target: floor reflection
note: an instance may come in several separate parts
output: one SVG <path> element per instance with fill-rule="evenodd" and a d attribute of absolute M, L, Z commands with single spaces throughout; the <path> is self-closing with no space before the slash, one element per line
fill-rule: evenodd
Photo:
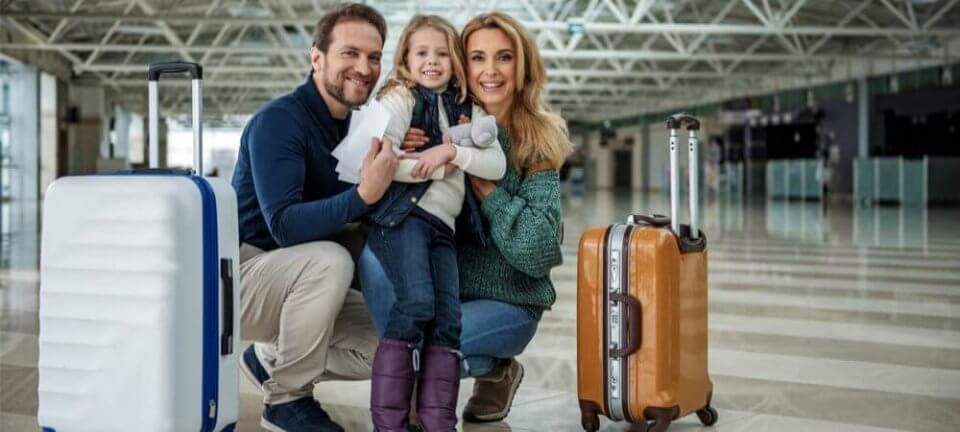
<path fill-rule="evenodd" d="M 36 269 L 39 265 L 39 243 L 40 213 L 38 204 L 34 201 L 28 202 L 14 200 L 12 201 L 4 201 L 0 210 L 0 216 L 2 220 L 0 232 L 0 268 L 25 269 Z"/>
<path fill-rule="evenodd" d="M 923 206 L 877 206 L 865 207 L 855 206 L 853 210 L 854 228 L 853 235 L 854 243 L 863 246 L 892 247 L 903 248 L 907 247 L 918 248 L 926 248 L 928 244 L 928 209 Z"/>
<path fill-rule="evenodd" d="M 670 431 L 791 431 L 814 430 L 874 432 L 898 430 L 955 431 L 960 415 L 960 208 L 856 207 L 844 202 L 789 202 L 726 195 L 705 197 L 701 222 L 709 240 L 710 368 L 715 385 L 714 403 L 720 413 L 720 422 L 712 429 L 700 427 L 695 418 L 681 419 Z M 557 304 L 543 316 L 536 338 L 519 358 L 527 372 L 507 421 L 483 425 L 461 424 L 464 431 L 580 431 L 576 386 L 576 258 L 579 236 L 587 228 L 623 220 L 631 213 L 669 213 L 667 195 L 595 190 L 580 196 L 564 194 L 564 263 L 551 274 L 557 290 Z M 0 429 L 4 432 L 36 431 L 37 294 L 39 279 L 36 270 L 37 238 L 26 234 L 4 243 L 11 269 L 0 271 Z M 319 384 L 314 395 L 348 431 L 369 431 L 369 382 L 328 382 Z M 242 378 L 240 431 L 257 430 L 262 402 L 258 391 Z M 628 425 L 603 420 L 601 431 L 627 431 Z M 473 381 L 461 383 L 460 408 L 467 401 Z"/>
<path fill-rule="evenodd" d="M 825 218 L 824 204 L 820 201 L 801 201 L 769 200 L 765 203 L 766 211 L 766 229 L 770 237 L 815 242 L 823 242 L 829 237 L 830 228 Z"/>

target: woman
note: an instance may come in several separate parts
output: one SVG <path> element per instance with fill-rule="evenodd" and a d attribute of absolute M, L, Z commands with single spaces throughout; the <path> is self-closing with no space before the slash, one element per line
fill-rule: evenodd
<path fill-rule="evenodd" d="M 543 104 L 542 95 L 546 81 L 546 68 L 530 33 L 516 20 L 505 14 L 496 12 L 477 16 L 468 22 L 461 34 L 467 57 L 467 82 L 473 96 L 501 127 L 499 141 L 507 157 L 507 172 L 503 179 L 495 183 L 470 177 L 472 189 L 480 200 L 481 213 L 489 227 L 489 238 L 485 246 L 458 245 L 461 307 L 461 350 L 465 360 L 464 375 L 477 378 L 473 395 L 463 411 L 465 421 L 497 421 L 506 417 L 516 390 L 523 376 L 523 366 L 513 358 L 522 352 L 532 339 L 543 311 L 550 308 L 557 296 L 548 275 L 550 270 L 561 263 L 561 215 L 558 171 L 570 149 L 565 123 L 560 117 L 549 112 Z M 364 293 L 379 333 L 383 331 L 391 305 L 395 300 L 388 280 L 375 256 L 365 249 L 359 264 Z M 422 131 L 411 130 L 404 142 L 404 147 L 415 147 L 427 142 Z"/>

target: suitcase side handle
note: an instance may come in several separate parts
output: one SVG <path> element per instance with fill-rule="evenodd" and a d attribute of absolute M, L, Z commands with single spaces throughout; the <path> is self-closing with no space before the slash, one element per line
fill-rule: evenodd
<path fill-rule="evenodd" d="M 198 175 L 203 176 L 202 157 L 202 126 L 201 122 L 202 102 L 202 66 L 196 63 L 180 61 L 155 63 L 148 66 L 148 138 L 147 145 L 149 150 L 148 167 L 153 168 L 159 168 L 160 153 L 159 144 L 159 77 L 163 74 L 189 72 L 192 79 L 192 111 L 193 149 L 194 157 L 193 170 Z"/>
<path fill-rule="evenodd" d="M 617 301 L 626 304 L 628 308 L 627 321 L 627 346 L 615 349 L 610 349 L 609 356 L 616 358 L 620 358 L 628 356 L 639 350 L 642 344 L 642 310 L 639 301 L 628 295 L 620 293 L 610 293 L 609 298 L 613 301 Z"/>
<path fill-rule="evenodd" d="M 666 123 L 669 133 L 670 157 L 670 186 L 671 208 L 671 228 L 679 238 L 681 234 L 679 216 L 680 194 L 678 134 L 678 129 L 683 128 L 688 129 L 689 192 L 690 234 L 692 239 L 696 239 L 699 234 L 699 164 L 697 140 L 697 133 L 700 129 L 700 121 L 687 113 L 678 113 L 669 117 Z"/>
<path fill-rule="evenodd" d="M 221 347 L 220 352 L 222 356 L 229 355 L 233 353 L 234 316 L 233 312 L 234 306 L 234 284 L 232 259 L 226 258 L 220 259 L 220 275 L 221 279 L 223 300 L 222 305 L 223 327 L 223 331 L 221 335 Z"/>

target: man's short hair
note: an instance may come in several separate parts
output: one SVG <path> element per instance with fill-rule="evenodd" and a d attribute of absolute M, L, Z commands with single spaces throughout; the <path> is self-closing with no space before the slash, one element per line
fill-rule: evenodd
<path fill-rule="evenodd" d="M 332 41 L 332 32 L 334 28 L 338 23 L 348 21 L 357 21 L 366 22 L 372 25 L 377 29 L 381 36 L 381 43 L 385 42 L 387 27 L 385 19 L 378 11 L 371 7 L 363 4 L 355 3 L 345 3 L 334 8 L 325 14 L 317 23 L 313 36 L 313 46 L 322 52 L 326 53 Z"/>

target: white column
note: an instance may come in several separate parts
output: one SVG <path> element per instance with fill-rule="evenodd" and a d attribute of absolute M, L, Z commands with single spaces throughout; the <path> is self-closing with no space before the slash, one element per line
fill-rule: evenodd
<path fill-rule="evenodd" d="M 47 188 L 57 177 L 61 173 L 57 173 L 59 130 L 60 123 L 58 101 L 58 84 L 55 77 L 45 73 L 41 73 L 40 78 L 40 175 L 39 193 L 42 197 Z"/>
<path fill-rule="evenodd" d="M 601 132 L 597 131 L 592 131 L 587 135 L 586 164 L 588 187 L 596 189 L 610 187 L 612 182 L 608 179 L 612 174 L 612 165 L 609 160 L 609 150 L 601 147 Z"/>
<path fill-rule="evenodd" d="M 858 137 L 858 157 L 864 158 L 869 157 L 869 101 L 868 82 L 866 78 L 860 78 L 857 82 L 857 95 Z"/>
<path fill-rule="evenodd" d="M 614 153 L 611 149 L 611 143 L 604 147 L 600 147 L 601 139 L 598 134 L 596 137 L 596 146 L 592 149 L 595 160 L 595 172 L 594 176 L 595 182 L 595 187 L 601 189 L 612 188 L 614 184 Z"/>
<path fill-rule="evenodd" d="M 11 68 L 10 83 L 11 98 L 10 129 L 11 134 L 10 153 L 12 171 L 9 176 L 10 186 L 9 221 L 11 246 L 10 251 L 10 268 L 35 269 L 38 264 L 39 238 L 39 185 L 40 157 L 40 126 L 39 71 L 32 66 L 18 65 Z"/>
<path fill-rule="evenodd" d="M 114 107 L 114 126 L 113 130 L 114 136 L 114 142 L 113 157 L 120 159 L 127 160 L 129 154 L 131 127 L 131 114 L 119 106 Z"/>
<path fill-rule="evenodd" d="M 71 121 L 68 125 L 68 171 L 69 175 L 91 174 L 96 172 L 98 159 L 102 155 L 107 155 L 109 150 L 104 131 L 109 126 L 105 121 L 103 110 L 103 88 L 99 86 L 74 86 L 69 87 L 69 104 L 72 112 Z"/>
<path fill-rule="evenodd" d="M 644 179 L 646 175 L 644 156 L 643 149 L 644 144 L 643 140 L 644 136 L 642 129 L 638 129 L 633 135 L 632 162 L 631 164 L 632 168 L 632 190 L 637 191 L 642 191 L 644 187 Z"/>

